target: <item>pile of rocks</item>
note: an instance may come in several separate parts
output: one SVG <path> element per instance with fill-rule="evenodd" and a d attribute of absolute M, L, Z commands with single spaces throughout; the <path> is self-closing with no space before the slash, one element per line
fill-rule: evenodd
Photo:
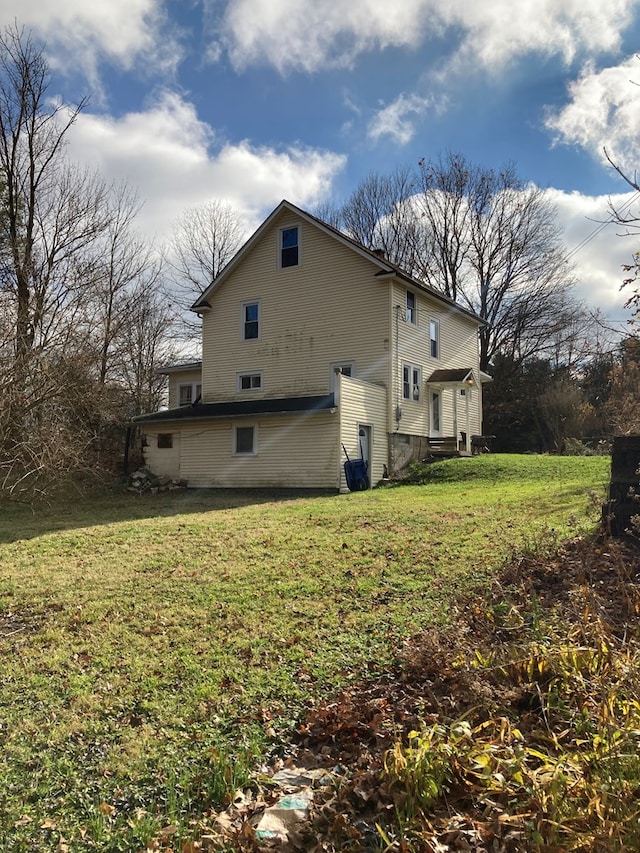
<path fill-rule="evenodd" d="M 177 481 L 165 476 L 157 476 L 145 468 L 141 468 L 129 475 L 127 490 L 134 493 L 140 494 L 144 493 L 157 494 L 160 492 L 186 487 L 186 482 L 181 480 Z"/>

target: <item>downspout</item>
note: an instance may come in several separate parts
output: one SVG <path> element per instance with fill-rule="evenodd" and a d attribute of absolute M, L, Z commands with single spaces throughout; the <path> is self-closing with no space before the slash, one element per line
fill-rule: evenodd
<path fill-rule="evenodd" d="M 396 422 L 396 432 L 399 432 L 400 421 L 402 416 L 401 401 L 401 392 L 403 379 L 402 370 L 399 354 L 399 328 L 401 305 L 395 305 L 395 349 L 396 371 L 394 371 L 396 378 L 394 382 L 395 390 L 395 406 L 394 415 Z"/>

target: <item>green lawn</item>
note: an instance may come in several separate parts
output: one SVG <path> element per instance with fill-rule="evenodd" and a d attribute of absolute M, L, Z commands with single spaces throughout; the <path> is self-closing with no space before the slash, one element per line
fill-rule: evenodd
<path fill-rule="evenodd" d="M 79 499 L 43 509 L 0 504 L 0 851 L 66 850 L 139 851 L 165 825 L 177 826 L 176 850 L 190 837 L 190 821 L 240 785 L 253 759 L 284 737 L 307 700 L 389 667 L 400 639 L 429 624 L 445 622 L 458 593 L 480 587 L 514 549 L 535 547 L 554 536 L 565 536 L 595 524 L 599 512 L 589 492 L 602 499 L 609 469 L 609 459 L 506 456 L 485 456 L 431 465 L 426 484 L 336 496 L 272 499 L 264 495 L 188 492 L 139 497 L 128 494 Z"/>

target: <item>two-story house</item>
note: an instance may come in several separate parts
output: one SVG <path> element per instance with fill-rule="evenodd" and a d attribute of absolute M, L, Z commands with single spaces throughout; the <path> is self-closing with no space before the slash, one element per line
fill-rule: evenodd
<path fill-rule="evenodd" d="M 401 470 L 409 461 L 426 457 L 430 447 L 447 438 L 458 450 L 470 452 L 470 435 L 481 432 L 483 376 L 479 370 L 478 341 L 479 317 L 389 263 L 381 253 L 369 251 L 335 229 L 288 202 L 281 202 L 191 308 L 202 317 L 202 362 L 169 367 L 170 409 L 136 417 L 135 422 L 141 431 L 146 464 L 153 472 L 184 480 L 192 487 L 303 487 L 345 490 L 344 456 L 366 458 L 372 483 Z"/>

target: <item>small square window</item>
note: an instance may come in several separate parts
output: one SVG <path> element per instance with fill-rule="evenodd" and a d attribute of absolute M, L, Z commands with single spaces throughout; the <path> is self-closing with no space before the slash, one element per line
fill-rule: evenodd
<path fill-rule="evenodd" d="M 157 447 L 160 449 L 168 449 L 172 448 L 172 434 L 168 433 L 160 433 L 157 437 Z"/>
<path fill-rule="evenodd" d="M 186 406 L 198 402 L 201 395 L 201 383 L 187 383 L 178 385 L 178 406 Z"/>
<path fill-rule="evenodd" d="M 336 375 L 339 373 L 348 377 L 355 377 L 355 362 L 333 362 L 330 366 L 330 391 L 335 392 L 337 384 L 336 381 Z"/>
<path fill-rule="evenodd" d="M 243 303 L 243 325 L 242 332 L 244 340 L 259 339 L 259 302 Z"/>
<path fill-rule="evenodd" d="M 238 374 L 238 390 L 258 390 L 262 388 L 262 373 L 248 373 L 246 374 Z"/>
<path fill-rule="evenodd" d="M 253 426 L 235 427 L 235 442 L 234 453 L 240 455 L 250 455 L 255 454 L 255 427 Z"/>
<path fill-rule="evenodd" d="M 283 229 L 280 233 L 281 237 L 280 254 L 280 264 L 282 268 L 297 266 L 299 262 L 299 228 L 296 226 Z"/>

